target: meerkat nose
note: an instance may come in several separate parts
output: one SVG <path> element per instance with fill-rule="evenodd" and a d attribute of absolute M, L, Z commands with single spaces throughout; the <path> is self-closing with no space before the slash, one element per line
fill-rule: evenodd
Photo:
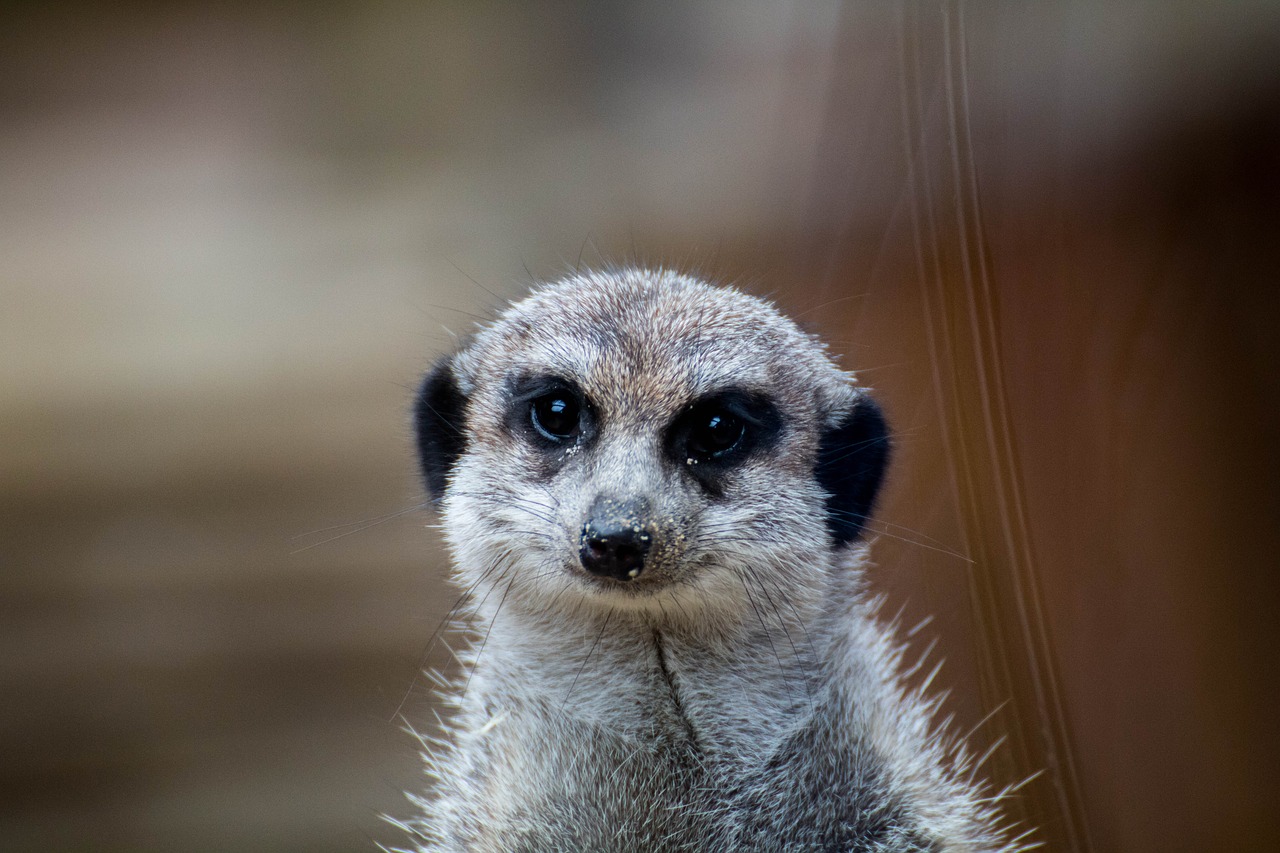
<path fill-rule="evenodd" d="M 592 574 L 621 581 L 634 580 L 642 573 L 652 538 L 648 531 L 635 522 L 624 521 L 602 523 L 589 520 L 583 527 L 581 540 L 580 559 L 584 568 Z"/>

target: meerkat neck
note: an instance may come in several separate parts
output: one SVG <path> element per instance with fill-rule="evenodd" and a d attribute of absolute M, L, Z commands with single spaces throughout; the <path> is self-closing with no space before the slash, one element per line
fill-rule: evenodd
<path fill-rule="evenodd" d="M 795 717 L 811 706 L 826 676 L 819 640 L 806 626 L 771 609 L 734 625 L 697 626 L 666 623 L 647 614 L 617 610 L 577 614 L 577 619 L 532 614 L 513 608 L 489 614 L 474 651 L 472 690 L 479 686 L 487 701 L 513 708 L 558 708 L 605 728 L 632 733 L 653 732 L 655 720 L 665 719 L 703 751 L 739 754 L 772 743 Z M 556 621 L 554 631 L 542 621 Z"/>

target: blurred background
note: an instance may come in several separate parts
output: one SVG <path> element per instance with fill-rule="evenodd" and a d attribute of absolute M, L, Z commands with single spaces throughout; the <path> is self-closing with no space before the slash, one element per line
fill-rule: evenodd
<path fill-rule="evenodd" d="M 996 791 L 1028 779 L 1004 804 L 1052 850 L 1262 850 L 1280 847 L 1276 661 L 1280 275 L 1280 5 L 1273 2 L 694 2 L 663 8 L 625 2 L 7 3 L 0 7 L 0 850 L 358 851 L 403 841 L 378 815 L 410 813 L 401 791 L 423 785 L 402 717 L 429 731 L 433 707 L 418 668 L 448 661 L 423 649 L 455 599 L 412 458 L 406 408 L 418 373 L 504 300 L 579 265 L 631 262 L 680 266 L 769 296 L 817 333 L 875 388 L 897 430 L 897 456 L 876 526 L 876 583 L 906 626 L 934 617 L 914 638 L 920 652 L 935 638 L 956 731 L 969 732 Z"/>

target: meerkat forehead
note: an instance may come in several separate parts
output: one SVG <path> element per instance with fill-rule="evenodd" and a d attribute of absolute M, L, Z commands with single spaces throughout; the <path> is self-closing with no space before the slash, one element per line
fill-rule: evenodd
<path fill-rule="evenodd" d="M 499 384 L 524 375 L 551 374 L 573 381 L 602 404 L 632 413 L 677 408 L 693 398 L 728 387 L 759 390 L 822 417 L 846 408 L 853 396 L 853 376 L 837 368 L 819 342 L 762 299 L 666 271 L 628 270 L 580 275 L 541 288 L 509 308 L 458 357 L 457 371 L 466 391 L 499 392 Z"/>

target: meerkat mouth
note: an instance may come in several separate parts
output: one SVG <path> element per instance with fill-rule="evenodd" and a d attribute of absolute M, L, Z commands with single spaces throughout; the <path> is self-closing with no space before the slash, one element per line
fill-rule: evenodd
<path fill-rule="evenodd" d="M 573 566 L 573 572 L 590 591 L 599 594 L 623 594 L 631 598 L 645 597 L 668 589 L 672 584 L 671 579 L 652 571 L 632 569 L 637 573 L 618 577 L 596 574 L 583 569 L 579 566 Z"/>

